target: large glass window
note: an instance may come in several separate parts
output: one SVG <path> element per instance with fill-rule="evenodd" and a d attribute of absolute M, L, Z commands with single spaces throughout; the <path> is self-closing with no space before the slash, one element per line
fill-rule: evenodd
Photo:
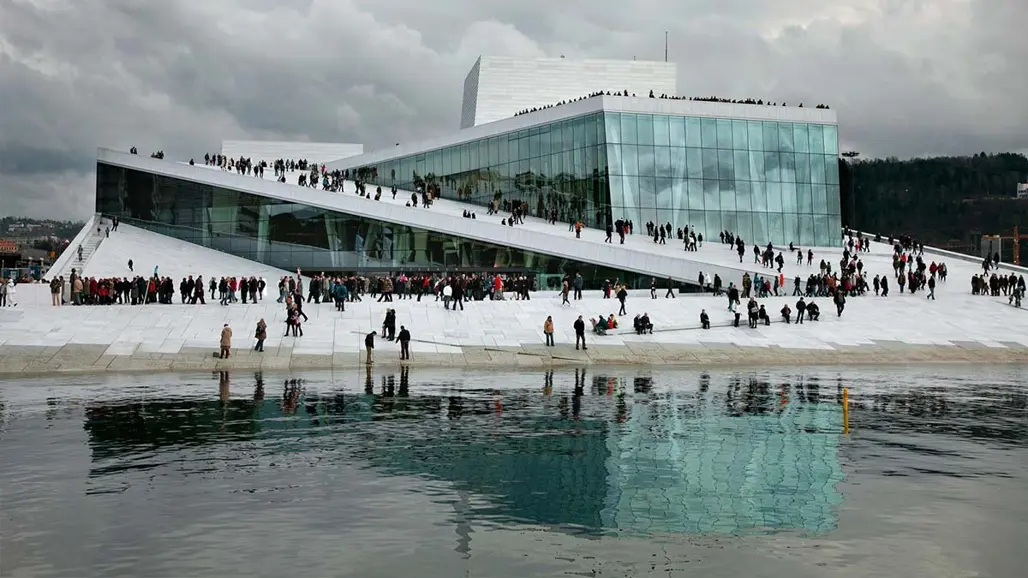
<path fill-rule="evenodd" d="M 687 148 L 686 151 L 688 177 L 691 179 L 703 179 L 703 168 L 704 162 L 702 156 L 702 149 L 696 148 Z"/>
<path fill-rule="evenodd" d="M 606 133 L 606 143 L 618 143 L 622 142 L 621 134 L 620 113 L 604 113 L 604 121 Z"/>
<path fill-rule="evenodd" d="M 683 117 L 673 116 L 669 118 L 670 142 L 670 146 L 682 147 L 686 147 L 686 135 L 685 118 Z"/>
<path fill-rule="evenodd" d="M 736 150 L 748 150 L 749 146 L 748 141 L 748 135 L 747 122 L 744 120 L 732 120 L 732 147 Z"/>
<path fill-rule="evenodd" d="M 824 154 L 824 138 L 822 125 L 813 124 L 808 126 L 809 136 L 809 152 L 816 154 Z"/>
<path fill-rule="evenodd" d="M 763 124 L 763 149 L 766 151 L 779 151 L 779 136 L 777 123 L 770 121 L 765 121 Z"/>
<path fill-rule="evenodd" d="M 747 121 L 748 137 L 748 149 L 751 151 L 763 151 L 763 132 L 762 123 L 759 121 Z"/>
<path fill-rule="evenodd" d="M 686 146 L 689 147 L 700 148 L 702 145 L 702 132 L 700 119 L 697 117 L 685 117 L 686 135 Z"/>
<path fill-rule="evenodd" d="M 800 153 L 805 153 L 810 152 L 808 146 L 808 136 L 807 125 L 802 123 L 797 123 L 793 125 L 794 147 L 795 152 Z"/>
<path fill-rule="evenodd" d="M 666 147 L 669 154 L 669 163 L 671 170 L 671 175 L 673 178 L 684 179 L 689 176 L 687 169 L 687 149 L 679 147 Z"/>
<path fill-rule="evenodd" d="M 624 144 L 638 144 L 637 116 L 633 114 L 621 114 L 621 142 Z"/>
<path fill-rule="evenodd" d="M 711 118 L 701 118 L 701 127 L 702 147 L 705 148 L 712 149 L 717 148 L 717 127 L 716 120 Z"/>
<path fill-rule="evenodd" d="M 824 149 L 825 154 L 832 155 L 838 155 L 839 151 L 838 146 L 838 140 L 837 127 L 833 125 L 823 125 Z"/>
<path fill-rule="evenodd" d="M 730 181 L 735 179 L 733 152 L 730 150 L 718 150 L 718 179 Z"/>
<path fill-rule="evenodd" d="M 778 137 L 779 150 L 782 152 L 795 152 L 794 143 L 794 131 L 792 123 L 778 123 Z"/>
<path fill-rule="evenodd" d="M 658 177 L 672 177 L 672 158 L 671 156 L 672 148 L 667 146 L 656 146 L 654 149 L 655 160 L 654 161 L 654 174 Z M 684 168 L 684 149 L 675 149 L 680 151 L 683 162 L 683 170 Z"/>
<path fill-rule="evenodd" d="M 729 149 L 733 148 L 732 139 L 732 121 L 728 119 L 717 119 L 716 123 L 717 129 L 718 148 L 723 149 Z"/>
<path fill-rule="evenodd" d="M 668 117 L 663 115 L 655 115 L 652 117 L 653 129 L 653 141 L 655 146 L 670 146 L 670 129 Z"/>
<path fill-rule="evenodd" d="M 703 149 L 702 154 L 703 158 L 702 162 L 704 179 L 715 180 L 718 178 L 718 155 L 716 150 L 707 149 Z"/>
<path fill-rule="evenodd" d="M 638 135 L 638 144 L 643 145 L 650 145 L 654 144 L 654 135 L 653 131 L 654 117 L 651 115 L 643 115 L 645 114 L 636 116 L 637 121 Z"/>

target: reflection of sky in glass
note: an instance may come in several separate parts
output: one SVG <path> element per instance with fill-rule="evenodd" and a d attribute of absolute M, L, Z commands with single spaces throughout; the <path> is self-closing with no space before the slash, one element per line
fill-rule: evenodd
<path fill-rule="evenodd" d="M 683 416 L 674 412 L 674 404 L 661 404 L 655 413 L 651 407 L 636 405 L 621 432 L 608 436 L 609 491 L 603 513 L 603 526 L 628 531 L 704 533 L 729 533 L 789 529 L 816 532 L 827 532 L 836 526 L 835 507 L 843 501 L 835 486 L 843 477 L 837 456 L 841 418 L 838 406 L 788 404 L 777 414 L 730 416 L 709 406 L 697 415 Z"/>

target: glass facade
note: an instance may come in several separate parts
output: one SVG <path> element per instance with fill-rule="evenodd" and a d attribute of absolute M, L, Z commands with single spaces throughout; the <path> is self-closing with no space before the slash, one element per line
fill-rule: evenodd
<path fill-rule="evenodd" d="M 841 228 L 837 125 L 609 112 L 591 114 L 386 161 L 360 169 L 375 169 L 372 181 L 379 185 L 410 189 L 416 178 L 439 185 L 442 197 L 483 205 L 497 198 L 527 202 L 537 216 L 546 216 L 555 207 L 561 220 L 580 218 L 590 227 L 603 228 L 608 220 L 629 219 L 641 230 L 645 222 L 670 223 L 676 229 L 689 225 L 711 239 L 724 230 L 732 231 L 748 242 L 826 246 L 839 245 Z"/>
<path fill-rule="evenodd" d="M 106 164 L 97 163 L 96 211 L 142 228 L 286 270 L 356 272 L 469 271 L 524 272 L 537 278 L 540 289 L 557 288 L 564 274 L 582 273 L 588 288 L 599 288 L 606 279 L 620 279 L 636 288 L 649 287 L 650 277 L 629 273 L 504 246 L 465 239 L 452 235 L 378 221 L 206 184 Z"/>

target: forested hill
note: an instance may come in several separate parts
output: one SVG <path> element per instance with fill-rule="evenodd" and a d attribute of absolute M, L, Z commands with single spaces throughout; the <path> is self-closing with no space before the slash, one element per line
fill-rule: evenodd
<path fill-rule="evenodd" d="M 982 153 L 969 157 L 943 157 L 903 160 L 895 158 L 841 162 L 840 167 L 844 213 L 852 210 L 852 222 L 857 229 L 886 234 L 910 233 L 930 244 L 944 244 L 954 240 L 967 241 L 971 232 L 1010 235 L 1013 226 L 1020 225 L 1021 233 L 1028 235 L 1028 199 L 1016 200 L 1017 182 L 1028 182 L 1028 158 L 1020 154 L 1006 153 L 989 155 Z M 852 196 L 848 208 L 846 196 L 851 192 Z"/>

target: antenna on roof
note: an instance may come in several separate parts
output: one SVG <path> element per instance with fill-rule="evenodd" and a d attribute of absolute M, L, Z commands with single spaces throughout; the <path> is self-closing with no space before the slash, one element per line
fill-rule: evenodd
<path fill-rule="evenodd" d="M 666 29 L 665 34 L 665 63 L 669 62 L 668 61 L 668 32 Z"/>

